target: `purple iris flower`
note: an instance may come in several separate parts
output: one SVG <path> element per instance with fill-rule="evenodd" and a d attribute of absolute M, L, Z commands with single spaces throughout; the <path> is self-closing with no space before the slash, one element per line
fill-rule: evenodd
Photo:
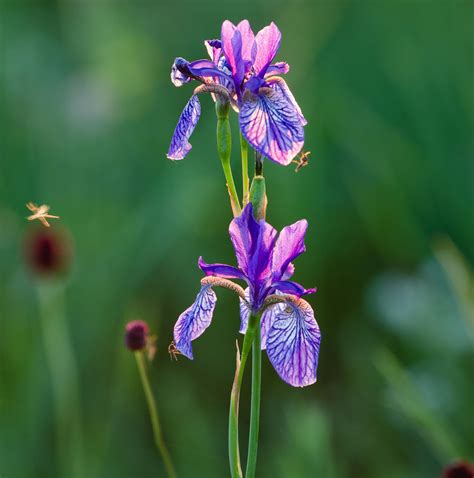
<path fill-rule="evenodd" d="M 230 102 L 239 115 L 240 129 L 247 142 L 257 151 L 274 162 L 287 166 L 303 147 L 304 139 L 304 127 L 307 123 L 293 95 L 284 80 L 276 75 L 288 73 L 289 65 L 284 62 L 272 63 L 280 46 L 281 33 L 273 22 L 254 35 L 248 20 L 243 20 L 237 26 L 226 20 L 221 27 L 221 40 L 208 40 L 205 44 L 211 60 L 206 59 L 190 62 L 177 57 L 172 67 L 171 80 L 176 87 L 194 80 L 204 83 L 195 92 L 185 107 L 180 117 L 171 142 L 167 157 L 174 160 L 183 159 L 190 150 L 189 139 L 200 117 L 200 105 L 197 94 L 201 92 L 209 92 Z"/>
<path fill-rule="evenodd" d="M 258 221 L 254 220 L 252 203 L 248 203 L 240 216 L 232 220 L 229 231 L 236 255 L 238 267 L 222 264 L 208 264 L 200 257 L 198 264 L 206 276 L 201 282 L 201 289 L 192 305 L 179 316 L 174 328 L 174 339 L 177 350 L 190 359 L 193 358 L 192 341 L 200 336 L 210 325 L 217 299 L 213 287 L 218 285 L 232 289 L 240 295 L 240 309 L 241 321 L 240 332 L 245 333 L 250 313 L 261 314 L 261 327 L 262 349 L 266 349 L 270 361 L 282 379 L 293 386 L 300 387 L 312 384 L 316 381 L 316 376 L 321 335 L 312 307 L 301 296 L 314 293 L 316 289 L 306 289 L 298 283 L 289 280 L 294 271 L 293 260 L 305 251 L 304 238 L 307 227 L 307 220 L 301 220 L 283 229 L 280 234 L 269 224 L 263 220 Z M 227 279 L 240 279 L 246 282 L 248 287 L 245 291 L 238 285 Z"/>

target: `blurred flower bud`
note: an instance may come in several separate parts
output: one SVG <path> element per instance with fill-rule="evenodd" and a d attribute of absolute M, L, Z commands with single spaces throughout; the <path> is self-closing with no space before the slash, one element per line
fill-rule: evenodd
<path fill-rule="evenodd" d="M 60 229 L 47 229 L 38 227 L 33 229 L 27 236 L 24 243 L 24 254 L 25 260 L 30 269 L 34 274 L 46 277 L 58 275 L 67 271 L 70 265 L 72 254 L 72 250 L 71 241 L 68 233 Z"/>
<path fill-rule="evenodd" d="M 474 478 L 474 465 L 471 464 L 465 461 L 459 461 L 446 467 L 443 472 L 443 478 Z"/>
<path fill-rule="evenodd" d="M 125 339 L 125 344 L 129 350 L 134 351 L 142 350 L 146 348 L 149 330 L 148 325 L 144 321 L 138 320 L 129 322 L 126 326 Z"/>

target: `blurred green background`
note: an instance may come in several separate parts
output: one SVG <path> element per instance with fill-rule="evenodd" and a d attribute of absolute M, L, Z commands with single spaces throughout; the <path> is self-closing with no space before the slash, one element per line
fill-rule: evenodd
<path fill-rule="evenodd" d="M 261 432 L 258 477 L 305 477 L 429 478 L 440 476 L 443 465 L 459 457 L 474 459 L 473 312 L 472 263 L 474 259 L 473 170 L 473 3 L 469 1 L 352 1 L 130 2 L 16 2 L 3 0 L 0 5 L 0 471 L 1 478 L 165 476 L 161 462 L 154 449 L 147 411 L 133 356 L 123 346 L 123 328 L 128 319 L 145 319 L 158 336 L 158 353 L 150 369 L 167 441 L 181 477 L 227 477 L 227 416 L 238 326 L 238 306 L 233 295 L 221 289 L 212 327 L 194 345 L 195 360 L 170 361 L 167 351 L 176 317 L 194 300 L 201 275 L 196 263 L 199 255 L 212 262 L 235 262 L 227 231 L 230 215 L 223 176 L 215 151 L 215 117 L 211 98 L 202 98 L 202 118 L 191 140 L 194 149 L 184 161 L 173 163 L 165 158 L 171 135 L 193 87 L 173 88 L 168 73 L 175 55 L 191 60 L 206 57 L 202 40 L 218 37 L 222 20 L 248 18 L 256 31 L 274 20 L 284 35 L 278 59 L 290 62 L 291 70 L 286 78 L 308 121 L 305 150 L 311 151 L 310 165 L 295 175 L 293 168 L 266 163 L 269 204 L 267 219 L 278 229 L 305 216 L 310 221 L 306 254 L 297 261 L 295 279 L 307 286 L 317 285 L 318 293 L 310 298 L 323 334 L 317 385 L 295 390 L 279 380 L 264 353 Z M 64 345 L 51 336 L 46 348 L 38 299 L 45 289 L 28 271 L 22 256 L 23 239 L 32 229 L 24 204 L 28 201 L 49 204 L 62 219 L 53 226 L 68 229 L 74 241 L 74 264 L 62 285 L 49 286 L 64 313 L 78 367 L 78 400 L 72 395 L 74 376 L 62 383 L 66 404 L 58 437 L 50 360 L 68 364 Z M 246 450 L 248 379 L 242 392 L 241 415 L 242 450 Z M 234 117 L 235 173 L 239 172 L 237 124 Z M 66 427 L 79 419 L 82 438 Z M 61 313 L 57 302 L 51 314 Z"/>

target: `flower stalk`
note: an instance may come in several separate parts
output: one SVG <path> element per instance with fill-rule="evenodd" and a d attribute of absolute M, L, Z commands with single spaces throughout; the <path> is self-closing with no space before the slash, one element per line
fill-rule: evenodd
<path fill-rule="evenodd" d="M 223 169 L 226 181 L 233 213 L 234 217 L 241 215 L 241 208 L 236 188 L 233 177 L 230 160 L 232 143 L 231 138 L 231 131 L 229 117 L 229 113 L 230 105 L 229 101 L 222 101 L 218 95 L 216 103 L 217 127 L 217 148 Z"/>
<path fill-rule="evenodd" d="M 172 463 L 170 455 L 165 443 L 160 423 L 155 399 L 151 387 L 146 369 L 144 353 L 141 349 L 134 352 L 145 396 L 149 410 L 155 444 L 158 451 L 162 457 L 167 474 L 169 478 L 177 478 L 177 476 Z"/>
<path fill-rule="evenodd" d="M 248 163 L 248 144 L 241 132 L 240 134 L 241 155 L 242 169 L 242 200 L 243 206 L 247 205 L 250 199 L 249 196 L 249 186 Z"/>
<path fill-rule="evenodd" d="M 237 350 L 236 371 L 232 388 L 229 415 L 229 457 L 231 473 L 232 478 L 243 478 L 240 459 L 239 444 L 238 422 L 240 393 L 245 367 L 249 353 L 252 347 L 257 331 L 259 331 L 260 315 L 250 315 L 247 330 L 245 334 L 242 348 L 242 352 L 239 360 L 239 354 Z M 258 424 L 257 426 L 257 435 L 258 433 Z"/>

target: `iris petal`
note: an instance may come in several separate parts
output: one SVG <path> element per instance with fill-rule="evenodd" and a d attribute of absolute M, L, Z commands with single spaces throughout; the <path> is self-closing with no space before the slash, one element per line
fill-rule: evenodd
<path fill-rule="evenodd" d="M 290 164 L 292 160 L 302 149 L 304 142 L 304 136 L 303 123 L 299 112 L 280 88 L 261 88 L 258 95 L 254 95 L 248 90 L 244 96 L 239 116 L 240 128 L 246 140 L 260 153 L 274 162 L 285 165 Z"/>
<path fill-rule="evenodd" d="M 292 281 L 287 280 L 278 281 L 273 283 L 271 287 L 285 294 L 289 294 L 294 295 L 298 297 L 305 295 L 311 294 L 316 292 L 316 288 L 305 289 L 304 287 L 297 283 Z"/>
<path fill-rule="evenodd" d="M 266 344 L 267 353 L 271 363 L 281 378 L 286 382 L 295 387 L 303 387 L 315 383 L 317 379 L 317 371 L 318 359 L 321 336 L 320 330 L 311 307 L 306 301 L 301 299 L 296 302 L 288 302 L 287 307 L 276 315 L 268 333 Z"/>
<path fill-rule="evenodd" d="M 263 351 L 266 347 L 266 343 L 268 332 L 275 318 L 277 313 L 283 311 L 286 305 L 281 303 L 277 303 L 266 309 L 263 313 L 261 319 L 261 348 Z M 250 310 L 246 302 L 240 298 L 240 320 L 241 318 L 239 333 L 245 334 L 248 324 L 250 314 Z M 250 300 L 250 295 L 249 288 L 245 288 L 245 294 L 248 300 Z"/>
<path fill-rule="evenodd" d="M 304 126 L 308 123 L 301 110 L 301 109 L 293 95 L 285 80 L 282 78 L 275 76 L 272 77 L 267 79 L 267 83 L 274 89 L 280 91 L 282 95 L 284 95 L 289 103 L 291 103 L 297 112 L 300 118 L 302 125 Z"/>
<path fill-rule="evenodd" d="M 285 62 L 276 62 L 268 67 L 265 74 L 265 78 L 267 78 L 274 75 L 278 75 L 285 74 L 289 72 L 290 66 Z"/>
<path fill-rule="evenodd" d="M 191 342 L 197 338 L 207 329 L 211 322 L 217 298 L 210 285 L 204 285 L 198 294 L 194 303 L 179 316 L 174 328 L 174 340 L 177 348 L 181 354 L 185 355 L 188 359 L 193 359 L 192 346 Z"/>
<path fill-rule="evenodd" d="M 242 271 L 235 267 L 224 264 L 216 263 L 212 264 L 208 264 L 200 257 L 198 261 L 198 265 L 203 272 L 208 276 L 212 276 L 219 277 L 227 279 L 241 279 L 245 280 L 245 276 Z"/>
<path fill-rule="evenodd" d="M 266 72 L 268 67 L 276 55 L 280 45 L 281 37 L 281 33 L 275 24 L 273 22 L 268 26 L 267 26 L 258 32 L 255 38 L 255 42 L 257 46 L 257 52 L 254 64 L 255 73 L 260 76 L 263 77 Z"/>
<path fill-rule="evenodd" d="M 188 141 L 199 119 L 201 111 L 200 103 L 197 96 L 193 95 L 188 102 L 182 112 L 177 125 L 174 131 L 167 157 L 169 159 L 176 160 L 180 160 L 184 158 L 192 148 L 191 144 Z"/>
<path fill-rule="evenodd" d="M 284 276 L 291 261 L 292 261 L 305 251 L 304 239 L 308 224 L 306 220 L 303 219 L 291 225 L 287 226 L 282 229 L 276 242 L 272 257 L 272 262 L 273 280 L 278 281 Z"/>

